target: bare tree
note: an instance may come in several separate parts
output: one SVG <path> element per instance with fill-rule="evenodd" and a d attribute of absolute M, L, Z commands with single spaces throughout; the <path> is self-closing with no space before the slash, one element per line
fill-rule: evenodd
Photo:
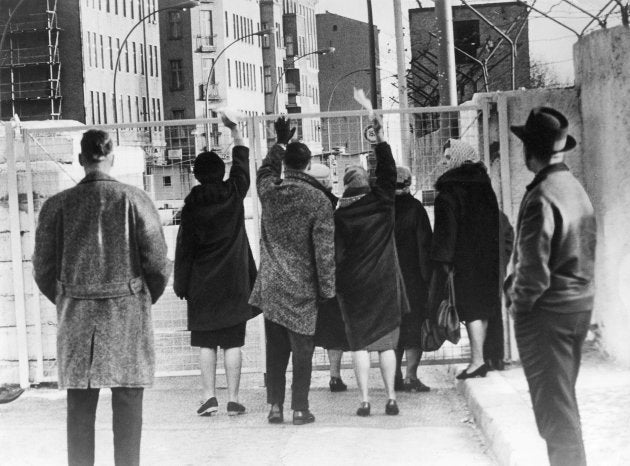
<path fill-rule="evenodd" d="M 536 58 L 532 58 L 530 61 L 530 88 L 543 88 L 566 87 L 571 84 L 565 80 L 560 79 L 555 71 L 547 64 Z"/>

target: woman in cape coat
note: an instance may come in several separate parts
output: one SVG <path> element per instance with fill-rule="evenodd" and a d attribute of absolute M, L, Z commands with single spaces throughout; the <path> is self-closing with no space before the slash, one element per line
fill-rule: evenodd
<path fill-rule="evenodd" d="M 191 346 L 200 347 L 200 364 L 202 379 L 204 402 L 197 412 L 200 415 L 210 415 L 218 410 L 215 389 L 217 347 L 223 348 L 228 390 L 228 415 L 243 414 L 246 409 L 237 401 L 241 366 L 241 348 L 244 344 L 246 321 L 260 312 L 247 303 L 256 277 L 256 268 L 245 229 L 243 201 L 249 188 L 249 150 L 243 144 L 239 131 L 233 122 L 224 117 L 224 123 L 231 129 L 234 140 L 232 167 L 228 181 L 223 181 L 225 166 L 220 157 L 214 152 L 203 152 L 195 159 L 194 174 L 201 184 L 193 188 L 185 200 L 177 240 L 175 259 L 174 291 L 178 297 L 187 300 L 188 314 L 188 328 L 191 332 Z"/>
<path fill-rule="evenodd" d="M 394 203 L 396 184 L 396 168 L 390 147 L 383 139 L 381 124 L 375 119 L 374 128 L 379 142 L 374 148 L 377 160 L 375 185 L 370 189 L 367 172 L 361 167 L 349 167 L 344 176 L 344 192 L 335 215 L 335 232 L 337 293 L 345 325 L 350 349 L 353 353 L 355 371 L 362 398 L 357 414 L 363 416 L 370 415 L 370 405 L 368 399 L 368 378 L 370 366 L 369 351 L 378 351 L 382 376 L 388 396 L 386 414 L 398 414 L 398 407 L 395 400 L 394 383 L 396 362 L 395 351 L 398 342 L 399 328 L 402 314 L 410 311 L 399 266 L 394 235 Z"/>

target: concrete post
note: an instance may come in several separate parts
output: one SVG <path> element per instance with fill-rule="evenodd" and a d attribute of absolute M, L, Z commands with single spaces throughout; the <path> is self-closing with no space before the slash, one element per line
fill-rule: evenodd
<path fill-rule="evenodd" d="M 436 14 L 438 30 L 439 61 L 438 64 L 438 74 L 440 105 L 447 106 L 457 106 L 456 74 L 452 16 L 451 0 L 436 0 Z"/>
<path fill-rule="evenodd" d="M 393 0 L 394 8 L 395 34 L 397 57 L 398 98 L 399 102 L 399 107 L 402 111 L 408 107 L 406 76 L 406 60 L 404 40 L 402 14 L 401 0 Z M 410 150 L 409 137 L 409 114 L 401 112 L 400 117 L 401 147 L 404 161 L 411 170 L 413 163 L 413 155 Z"/>

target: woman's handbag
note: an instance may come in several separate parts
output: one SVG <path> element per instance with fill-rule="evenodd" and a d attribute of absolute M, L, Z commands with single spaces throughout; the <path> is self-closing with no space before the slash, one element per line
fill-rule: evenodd
<path fill-rule="evenodd" d="M 437 311 L 436 320 L 436 324 L 444 339 L 449 341 L 454 344 L 458 343 L 461 337 L 460 330 L 460 323 L 457 312 L 455 299 L 455 295 L 453 271 L 452 270 L 448 272 L 448 276 L 446 284 L 447 292 L 447 297 L 440 304 Z"/>
<path fill-rule="evenodd" d="M 425 319 L 421 325 L 420 342 L 420 349 L 424 352 L 429 352 L 438 350 L 443 344 L 445 340 L 443 333 L 434 321 L 430 319 Z"/>

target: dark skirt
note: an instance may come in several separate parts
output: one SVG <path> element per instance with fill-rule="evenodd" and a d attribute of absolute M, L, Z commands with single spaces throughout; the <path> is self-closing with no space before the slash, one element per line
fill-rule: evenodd
<path fill-rule="evenodd" d="M 315 334 L 314 339 L 315 345 L 327 349 L 332 349 L 348 351 L 349 347 L 345 331 L 345 328 L 337 298 L 333 298 L 325 301 L 318 306 L 318 314 Z"/>
<path fill-rule="evenodd" d="M 369 344 L 364 349 L 368 351 L 377 351 L 379 352 L 397 349 L 400 332 L 399 334 L 399 327 L 396 327 L 395 329 Z"/>
<path fill-rule="evenodd" d="M 242 322 L 234 326 L 217 330 L 195 331 L 191 331 L 191 346 L 197 347 L 217 349 L 219 347 L 226 349 L 241 347 L 244 345 L 246 330 L 246 322 Z"/>

